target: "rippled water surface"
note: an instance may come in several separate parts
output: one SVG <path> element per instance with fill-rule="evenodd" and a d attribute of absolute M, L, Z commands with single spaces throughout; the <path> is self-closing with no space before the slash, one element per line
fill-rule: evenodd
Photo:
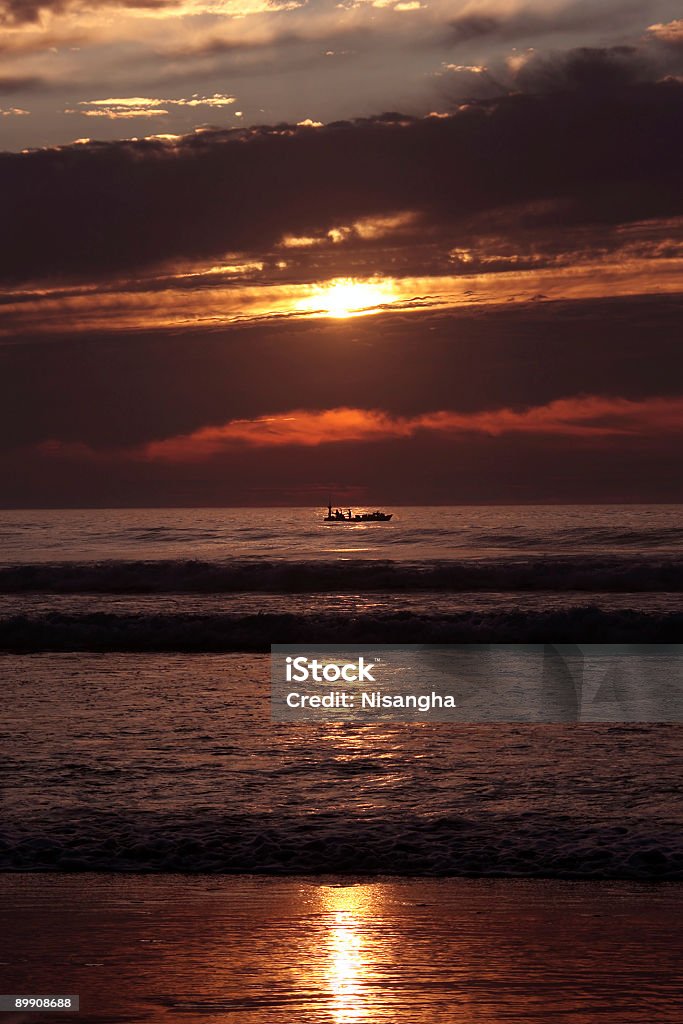
<path fill-rule="evenodd" d="M 502 553 L 535 554 L 619 551 L 683 552 L 683 509 L 679 506 L 465 506 L 461 507 L 402 507 L 393 511 L 392 522 L 344 525 L 323 523 L 324 509 L 279 508 L 259 509 L 0 510 L 0 546 L 3 564 L 34 562 L 188 558 L 206 560 L 257 558 L 300 561 L 357 558 L 388 558 L 403 561 L 457 558 L 487 558 Z"/>
<path fill-rule="evenodd" d="M 677 642 L 683 629 L 683 508 L 676 506 L 519 506 L 505 507 L 397 508 L 390 523 L 324 524 L 322 509 L 208 509 L 0 511 L 0 649 L 19 651 L 62 650 L 267 650 L 272 642 L 537 642 Z"/>
<path fill-rule="evenodd" d="M 512 875 L 563 877 L 683 878 L 680 724 L 555 725 L 423 723 L 272 723 L 269 704 L 269 657 L 254 655 L 130 655 L 109 653 L 0 656 L 6 712 L 0 729 L 6 785 L 0 835 L 0 865 L 17 870 L 225 871 Z"/>
<path fill-rule="evenodd" d="M 0 878 L 0 912 L 6 925 L 0 934 L 1 965 L 19 991 L 47 990 L 79 993 L 83 1021 L 113 1024 L 181 1021 L 191 1024 L 293 1024 L 491 1024 L 508 1021 L 520 1024 L 679 1024 L 683 1008 L 677 942 L 680 936 L 678 890 L 671 886 L 551 882 L 447 880 L 383 881 L 340 886 L 329 880 L 91 876 Z"/>

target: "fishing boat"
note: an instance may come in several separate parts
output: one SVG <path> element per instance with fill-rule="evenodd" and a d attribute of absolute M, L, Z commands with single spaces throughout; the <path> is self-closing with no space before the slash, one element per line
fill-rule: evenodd
<path fill-rule="evenodd" d="M 345 524 L 353 523 L 384 522 L 391 520 L 393 513 L 386 513 L 378 510 L 371 512 L 356 512 L 355 514 L 351 508 L 344 509 L 340 508 L 333 509 L 331 502 L 328 506 L 328 515 L 322 520 L 325 522 Z"/>

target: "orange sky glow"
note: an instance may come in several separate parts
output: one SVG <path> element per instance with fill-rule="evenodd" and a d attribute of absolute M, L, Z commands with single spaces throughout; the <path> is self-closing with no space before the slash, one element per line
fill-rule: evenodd
<path fill-rule="evenodd" d="M 341 319 L 386 313 L 548 300 L 588 299 L 601 297 L 677 293 L 683 276 L 682 257 L 619 261 L 595 260 L 568 267 L 453 276 L 397 277 L 337 277 L 310 283 L 253 283 L 239 280 L 227 285 L 224 280 L 258 276 L 260 264 L 247 264 L 248 269 L 216 266 L 183 272 L 163 280 L 162 286 L 145 288 L 145 281 L 114 283 L 106 288 L 95 286 L 27 289 L 7 293 L 0 336 L 26 330 L 37 332 L 156 329 L 192 327 L 219 328 L 235 323 L 273 319 L 330 317 Z M 193 276 L 202 277 L 202 285 L 187 287 Z M 207 287 L 207 275 L 216 279 L 217 283 Z"/>
<path fill-rule="evenodd" d="M 230 421 L 222 425 L 204 427 L 192 433 L 158 440 L 134 448 L 97 452 L 83 445 L 48 441 L 39 446 L 43 454 L 56 457 L 108 457 L 148 461 L 187 462 L 204 461 L 236 447 L 277 447 L 292 446 L 315 447 L 327 444 L 409 438 L 421 432 L 454 437 L 473 433 L 494 436 L 509 434 L 531 434 L 592 440 L 683 433 L 683 397 L 653 398 L 637 401 L 608 397 L 579 395 L 519 411 L 501 408 L 472 413 L 437 411 L 413 417 L 396 417 L 380 410 L 345 408 L 312 411 L 299 409 L 283 414 Z"/>

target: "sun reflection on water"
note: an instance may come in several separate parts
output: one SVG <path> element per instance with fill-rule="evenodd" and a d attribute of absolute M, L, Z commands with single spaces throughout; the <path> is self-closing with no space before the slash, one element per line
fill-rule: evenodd
<path fill-rule="evenodd" d="M 360 1001 L 363 969 L 362 939 L 353 916 L 348 911 L 339 911 L 335 913 L 334 924 L 330 932 L 330 952 L 329 979 L 334 1001 L 334 1019 L 340 1023 L 347 1021 L 356 1021 L 366 1016 Z"/>
<path fill-rule="evenodd" d="M 371 958 L 367 943 L 366 926 L 363 919 L 370 911 L 378 894 L 365 886 L 324 889 L 323 903 L 329 917 L 329 925 L 326 937 L 326 962 L 325 973 L 331 1000 L 331 1015 L 336 1024 L 356 1024 L 356 1022 L 372 1020 L 372 1001 L 368 986 Z"/>

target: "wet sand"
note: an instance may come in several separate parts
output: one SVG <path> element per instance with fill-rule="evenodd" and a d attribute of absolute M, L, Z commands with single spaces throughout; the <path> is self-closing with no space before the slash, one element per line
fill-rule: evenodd
<path fill-rule="evenodd" d="M 552 880 L 396 879 L 339 885 L 335 879 L 98 874 L 21 874 L 0 876 L 0 992 L 80 994 L 79 1015 L 7 1014 L 4 1021 L 155 1022 L 244 1022 L 248 1024 L 381 1024 L 433 1022 L 555 1024 L 678 1024 L 683 1017 L 680 951 L 682 886 L 668 883 L 572 882 Z"/>

